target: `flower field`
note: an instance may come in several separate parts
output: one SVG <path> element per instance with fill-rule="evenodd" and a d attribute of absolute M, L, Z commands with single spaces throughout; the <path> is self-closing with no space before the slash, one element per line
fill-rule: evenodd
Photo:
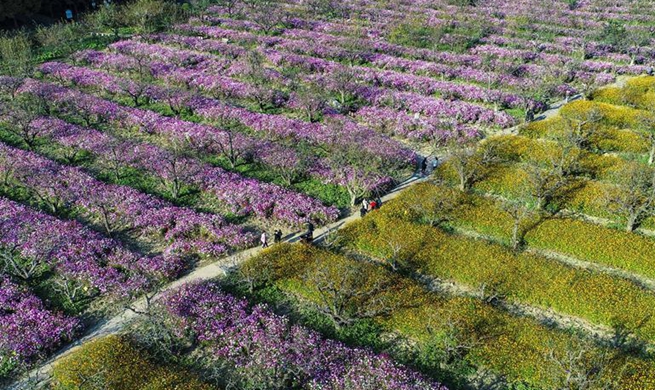
<path fill-rule="evenodd" d="M 655 40 L 651 34 L 655 15 L 648 1 L 358 0 L 350 3 L 328 0 L 134 0 L 119 4 L 76 4 L 74 22 L 0 33 L 0 386 L 4 386 L 127 307 L 143 315 L 121 335 L 98 339 L 69 360 L 55 367 L 54 388 L 121 388 L 120 380 L 106 375 L 103 366 L 112 366 L 127 381 L 123 388 L 362 389 L 646 389 L 654 381 L 655 307 L 655 131 Z M 317 246 L 279 244 L 247 262 L 241 251 L 253 248 L 265 232 L 299 233 L 308 226 L 325 227 L 357 212 L 363 200 L 381 197 L 426 168 L 433 176 L 351 225 L 325 235 Z M 223 280 L 194 283 L 152 298 L 176 280 L 229 257 L 243 263 Z M 127 367 L 111 354 L 114 347 L 129 357 Z M 143 296 L 148 304 L 143 314 L 131 306 Z M 432 172 L 424 166 L 433 155 L 442 159 Z"/>

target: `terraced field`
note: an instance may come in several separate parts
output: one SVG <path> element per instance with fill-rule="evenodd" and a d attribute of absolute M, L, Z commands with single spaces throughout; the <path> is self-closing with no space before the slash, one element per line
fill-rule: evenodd
<path fill-rule="evenodd" d="M 120 335 L 94 341 L 54 365 L 54 388 L 115 388 L 124 374 L 133 388 L 169 388 L 188 381 L 180 372 L 189 370 L 188 388 L 307 389 L 471 389 L 654 389 L 655 216 L 655 77 L 655 45 L 650 30 L 655 14 L 646 1 L 400 1 L 196 1 L 180 6 L 160 0 L 139 0 L 127 5 L 105 7 L 76 23 L 0 39 L 0 266 L 0 380 L 9 383 L 146 296 L 145 312 Z M 315 245 L 280 243 L 249 260 L 244 253 L 278 228 L 290 239 L 311 226 L 332 227 Z M 226 278 L 169 289 L 170 282 L 229 258 L 238 265 Z M 358 212 L 363 200 L 381 197 L 403 181 L 431 175 L 349 225 L 333 224 Z M 88 372 L 65 369 L 86 359 L 97 361 Z M 131 356 L 123 364 L 110 353 L 113 346 Z M 564 106 L 546 119 L 539 117 L 556 102 Z M 115 364 L 116 377 L 95 371 Z M 44 38 L 47 32 L 62 34 L 57 44 Z"/>

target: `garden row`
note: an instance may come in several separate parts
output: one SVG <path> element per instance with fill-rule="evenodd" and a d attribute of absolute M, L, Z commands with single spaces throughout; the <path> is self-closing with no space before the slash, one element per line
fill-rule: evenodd
<path fill-rule="evenodd" d="M 475 298 L 449 296 L 429 291 L 419 283 L 382 265 L 323 249 L 286 244 L 274 248 L 245 263 L 231 278 L 237 289 L 253 298 L 276 304 L 287 313 L 291 308 L 299 320 L 324 332 L 354 343 L 375 346 L 399 360 L 414 365 L 452 387 L 459 388 L 476 380 L 490 380 L 489 375 L 505 378 L 505 387 L 556 388 L 566 382 L 566 373 L 558 370 L 558 361 L 573 350 L 586 356 L 569 367 L 570 372 L 582 372 L 593 366 L 597 376 L 592 381 L 601 388 L 613 381 L 625 389 L 653 381 L 653 368 L 649 362 L 590 344 L 572 333 L 551 329 L 528 318 L 517 317 Z M 356 236 L 363 230 L 353 227 L 350 231 L 354 237 L 363 241 L 371 235 Z M 359 225 L 370 225 L 372 216 L 366 216 Z"/>

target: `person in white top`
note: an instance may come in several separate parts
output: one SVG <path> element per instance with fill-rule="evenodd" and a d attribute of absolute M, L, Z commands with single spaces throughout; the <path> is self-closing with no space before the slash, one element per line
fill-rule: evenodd
<path fill-rule="evenodd" d="M 268 247 L 267 236 L 266 232 L 263 232 L 260 239 L 262 248 L 266 248 Z"/>

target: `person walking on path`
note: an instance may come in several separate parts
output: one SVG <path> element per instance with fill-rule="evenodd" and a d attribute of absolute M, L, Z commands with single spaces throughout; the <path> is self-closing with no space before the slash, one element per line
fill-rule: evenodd
<path fill-rule="evenodd" d="M 360 209 L 360 217 L 362 218 L 366 215 L 367 211 L 367 209 L 363 204 Z"/>
<path fill-rule="evenodd" d="M 371 200 L 369 206 L 369 210 L 371 211 L 376 209 L 377 208 L 377 204 L 375 200 Z"/>
<path fill-rule="evenodd" d="M 382 204 L 382 200 L 381 200 L 380 196 L 377 196 L 375 200 L 376 206 L 377 209 L 381 208 Z"/>
<path fill-rule="evenodd" d="M 274 233 L 274 243 L 277 244 L 281 242 L 282 238 L 282 233 L 280 229 L 276 229 Z"/>
<path fill-rule="evenodd" d="M 421 164 L 421 174 L 424 175 L 426 174 L 427 166 L 427 157 L 424 157 Z"/>
<path fill-rule="evenodd" d="M 438 156 L 435 155 L 432 165 L 432 171 L 436 170 L 436 168 L 437 168 L 439 164 L 439 160 Z"/>
<path fill-rule="evenodd" d="M 368 211 L 369 211 L 368 209 L 369 205 L 369 201 L 365 198 L 363 198 L 362 201 L 362 207 L 366 209 Z"/>
<path fill-rule="evenodd" d="M 262 248 L 267 248 L 268 246 L 267 238 L 268 239 L 266 232 L 263 232 L 260 239 L 261 244 Z"/>

